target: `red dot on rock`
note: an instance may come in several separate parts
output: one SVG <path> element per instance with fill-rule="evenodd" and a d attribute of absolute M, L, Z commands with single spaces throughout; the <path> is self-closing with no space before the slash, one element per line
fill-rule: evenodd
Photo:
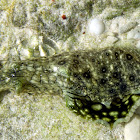
<path fill-rule="evenodd" d="M 66 15 L 62 15 L 62 19 L 66 19 Z"/>

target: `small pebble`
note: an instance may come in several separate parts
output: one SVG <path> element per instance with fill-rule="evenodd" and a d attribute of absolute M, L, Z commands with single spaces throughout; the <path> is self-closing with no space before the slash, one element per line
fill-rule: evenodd
<path fill-rule="evenodd" d="M 94 18 L 96 19 L 92 19 L 89 24 L 88 27 L 89 25 L 89 32 L 93 34 L 99 35 L 103 33 L 105 29 L 105 25 L 101 19 Z"/>

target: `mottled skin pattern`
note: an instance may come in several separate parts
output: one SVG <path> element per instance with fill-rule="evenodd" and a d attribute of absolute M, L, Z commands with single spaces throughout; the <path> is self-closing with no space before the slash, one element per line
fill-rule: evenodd
<path fill-rule="evenodd" d="M 81 115 L 87 118 L 92 118 L 95 120 L 103 120 L 107 122 L 111 125 L 118 120 L 121 122 L 126 121 L 122 119 L 129 116 L 130 117 L 140 103 L 140 50 L 133 47 L 132 48 L 126 47 L 105 47 L 107 48 L 94 49 L 85 51 L 83 50 L 68 53 L 68 52 L 57 55 L 47 58 L 40 58 L 29 60 L 11 63 L 4 66 L 1 61 L 1 90 L 10 89 L 8 90 L 14 89 L 18 92 L 22 92 L 22 89 L 32 92 L 52 94 L 58 94 L 65 98 L 67 106 L 76 113 Z"/>

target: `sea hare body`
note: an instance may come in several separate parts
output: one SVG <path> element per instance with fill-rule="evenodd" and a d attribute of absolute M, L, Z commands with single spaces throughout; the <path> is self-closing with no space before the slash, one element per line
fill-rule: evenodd
<path fill-rule="evenodd" d="M 123 122 L 127 121 L 133 114 L 135 110 L 140 104 L 140 50 L 135 48 L 123 47 L 108 47 L 104 48 L 96 48 L 88 50 L 82 50 L 71 52 L 67 52 L 46 58 L 38 58 L 30 60 L 22 61 L 18 62 L 14 62 L 4 66 L 1 61 L 1 71 L 0 69 L 1 77 L 1 81 L 0 90 L 10 89 L 8 90 L 15 89 L 19 92 L 23 91 L 21 89 L 28 90 L 31 92 L 55 94 L 60 94 L 65 98 L 67 106 L 76 113 L 81 115 L 87 118 L 92 118 L 93 120 L 97 120 L 107 122 L 111 125 L 117 122 Z"/>

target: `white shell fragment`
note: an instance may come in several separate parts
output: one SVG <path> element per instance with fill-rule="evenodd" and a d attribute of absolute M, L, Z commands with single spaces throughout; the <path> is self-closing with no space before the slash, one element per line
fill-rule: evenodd
<path fill-rule="evenodd" d="M 128 31 L 127 38 L 128 39 L 138 39 L 139 41 L 140 37 L 140 26 L 137 26 L 137 27 L 129 32 Z"/>
<path fill-rule="evenodd" d="M 117 38 L 113 36 L 108 36 L 106 40 L 106 42 L 112 44 L 118 41 L 118 38 Z"/>
<path fill-rule="evenodd" d="M 139 140 L 140 138 L 140 117 L 138 115 L 134 115 L 133 119 L 125 125 L 124 132 L 124 134 L 125 140 Z"/>
<path fill-rule="evenodd" d="M 101 19 L 94 18 L 96 19 L 93 19 L 90 21 L 88 27 L 89 25 L 89 32 L 93 34 L 99 35 L 103 33 L 105 29 L 105 25 Z"/>
<path fill-rule="evenodd" d="M 121 26 L 119 30 L 120 34 L 126 33 L 127 32 L 133 28 L 137 25 L 137 22 L 130 22 L 126 24 L 122 26 Z"/>
<path fill-rule="evenodd" d="M 140 49 L 140 39 L 137 43 L 136 47 Z"/>

